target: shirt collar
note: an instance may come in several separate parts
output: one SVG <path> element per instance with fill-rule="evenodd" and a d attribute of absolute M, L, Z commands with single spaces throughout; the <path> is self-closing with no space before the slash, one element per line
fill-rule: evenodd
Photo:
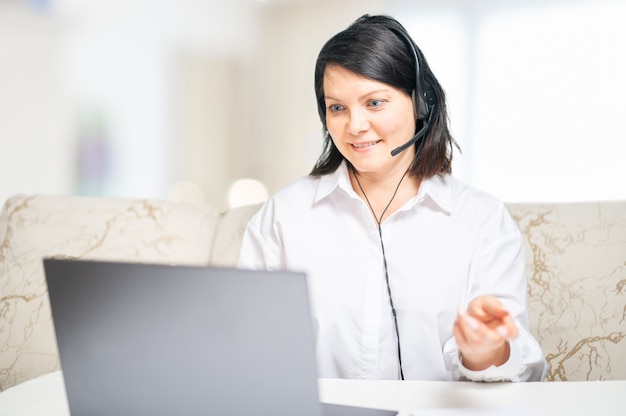
<path fill-rule="evenodd" d="M 417 194 L 411 205 L 411 208 L 421 202 L 426 202 L 434 208 L 443 212 L 448 215 L 451 213 L 452 192 L 449 173 L 444 175 L 436 175 L 429 178 L 423 179 Z M 314 201 L 318 202 L 329 195 L 338 188 L 343 190 L 349 195 L 356 195 L 350 182 L 347 165 L 344 160 L 339 167 L 333 173 L 321 176 Z"/>
<path fill-rule="evenodd" d="M 452 191 L 451 174 L 446 174 L 444 175 L 435 175 L 429 178 L 423 179 L 415 199 L 415 203 L 424 202 L 432 204 L 432 207 L 441 211 L 450 216 L 452 209 Z"/>
<path fill-rule="evenodd" d="M 354 193 L 351 185 L 347 166 L 344 160 L 337 169 L 333 173 L 321 176 L 319 184 L 316 193 L 314 201 L 318 202 L 331 194 L 337 188 L 343 189 L 347 194 Z"/>

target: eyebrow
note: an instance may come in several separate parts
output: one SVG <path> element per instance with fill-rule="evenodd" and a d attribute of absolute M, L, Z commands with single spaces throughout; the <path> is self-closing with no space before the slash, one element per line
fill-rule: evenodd
<path fill-rule="evenodd" d="M 368 92 L 358 97 L 360 99 L 362 99 L 371 95 L 373 95 L 381 93 L 385 93 L 390 91 L 390 89 L 386 88 L 382 88 L 384 89 L 380 89 Z M 324 97 L 325 100 L 329 99 L 330 100 L 339 101 L 343 101 L 339 99 L 325 94 Z"/>

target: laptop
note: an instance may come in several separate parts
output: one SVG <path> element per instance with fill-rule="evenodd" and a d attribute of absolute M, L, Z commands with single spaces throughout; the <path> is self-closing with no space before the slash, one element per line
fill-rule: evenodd
<path fill-rule="evenodd" d="M 304 273 L 241 270 L 232 268 L 181 266 L 58 259 L 44 259 L 44 267 L 53 319 L 70 412 L 73 416 L 120 415 L 224 415 L 377 416 L 396 415 L 392 411 L 326 404 L 319 401 L 314 345 L 306 278 Z"/>

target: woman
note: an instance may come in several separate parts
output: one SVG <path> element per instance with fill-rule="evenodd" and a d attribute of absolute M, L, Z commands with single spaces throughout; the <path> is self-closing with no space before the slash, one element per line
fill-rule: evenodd
<path fill-rule="evenodd" d="M 455 143 L 449 132 L 444 93 L 419 50 L 400 23 L 388 16 L 364 16 L 330 39 L 321 50 L 315 67 L 315 87 L 319 112 L 325 133 L 324 151 L 309 176 L 303 178 L 275 194 L 247 225 L 238 266 L 248 268 L 301 270 L 308 275 L 320 377 L 391 379 L 510 381 L 542 380 L 547 367 L 540 347 L 528 331 L 525 304 L 526 284 L 522 237 L 503 203 L 451 177 L 452 150 Z"/>

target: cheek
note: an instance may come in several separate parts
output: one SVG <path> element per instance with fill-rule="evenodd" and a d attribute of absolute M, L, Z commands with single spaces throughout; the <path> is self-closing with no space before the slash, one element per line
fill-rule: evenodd
<path fill-rule="evenodd" d="M 342 132 L 340 120 L 336 117 L 327 117 L 326 120 L 326 127 L 329 133 L 333 139 L 333 141 L 335 137 L 339 138 Z"/>
<path fill-rule="evenodd" d="M 398 114 L 389 114 L 387 115 L 381 115 L 375 122 L 373 126 L 379 134 L 386 137 L 393 136 L 398 136 L 404 138 L 405 136 L 414 134 L 414 123 L 411 117 L 405 117 Z"/>

